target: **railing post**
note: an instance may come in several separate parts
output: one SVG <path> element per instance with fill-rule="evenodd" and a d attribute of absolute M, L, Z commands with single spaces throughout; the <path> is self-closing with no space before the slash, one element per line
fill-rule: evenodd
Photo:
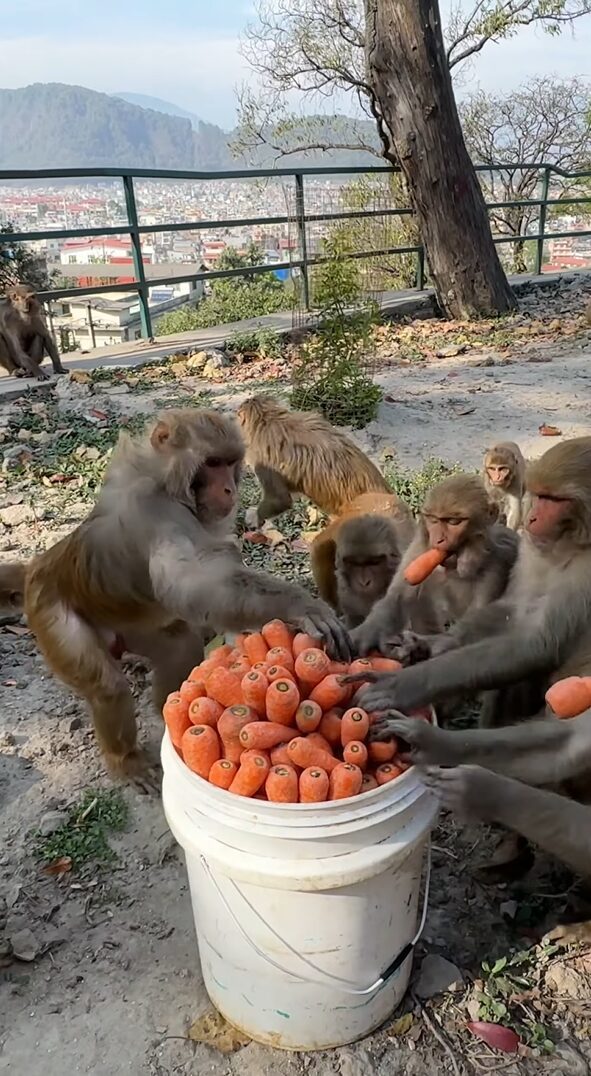
<path fill-rule="evenodd" d="M 126 174 L 123 178 L 128 223 L 131 241 L 134 272 L 138 285 L 140 312 L 141 334 L 143 338 L 153 341 L 153 334 L 148 297 L 148 288 L 145 275 L 142 255 L 141 238 L 138 229 L 138 216 L 132 177 Z"/>
<path fill-rule="evenodd" d="M 89 331 L 92 347 L 94 349 L 96 349 L 96 337 L 92 315 L 92 305 L 90 301 L 87 304 L 87 312 Z"/>
<path fill-rule="evenodd" d="M 544 235 L 546 227 L 547 200 L 549 195 L 550 177 L 550 167 L 546 166 L 543 173 L 540 211 L 538 222 L 538 232 L 540 237 L 537 241 L 535 268 L 536 275 L 540 275 L 542 272 L 544 249 Z"/>
<path fill-rule="evenodd" d="M 304 300 L 306 310 L 310 311 L 310 285 L 308 271 L 306 225 L 304 190 L 304 179 L 302 173 L 295 173 L 295 180 L 296 208 L 296 216 L 299 240 L 299 247 L 301 251 L 302 269 Z"/>
<path fill-rule="evenodd" d="M 425 284 L 425 254 L 424 247 L 421 246 L 420 250 L 417 253 L 416 280 L 415 286 L 417 290 L 424 290 Z"/>

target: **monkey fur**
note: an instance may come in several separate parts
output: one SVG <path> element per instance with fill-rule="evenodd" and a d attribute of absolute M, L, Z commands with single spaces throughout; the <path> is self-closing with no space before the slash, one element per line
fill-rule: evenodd
<path fill-rule="evenodd" d="M 4 302 L 0 304 L 0 363 L 8 372 L 18 376 L 34 376 L 41 380 L 46 379 L 47 375 L 41 368 L 45 351 L 49 355 L 55 373 L 65 373 L 55 342 L 47 326 L 41 305 L 33 288 L 26 284 L 16 284 L 7 288 Z"/>
<path fill-rule="evenodd" d="M 495 445 L 486 451 L 483 462 L 483 479 L 489 498 L 498 508 L 498 521 L 507 525 L 511 530 L 518 530 L 522 522 L 522 505 L 524 490 L 526 464 L 520 449 L 514 442 L 504 442 Z"/>

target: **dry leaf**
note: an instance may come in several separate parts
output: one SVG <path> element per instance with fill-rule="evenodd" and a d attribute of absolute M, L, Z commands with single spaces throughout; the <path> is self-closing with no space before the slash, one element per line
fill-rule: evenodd
<path fill-rule="evenodd" d="M 14 635 L 19 636 L 23 636 L 31 634 L 29 628 L 19 625 L 7 625 L 5 628 L 6 631 Z"/>
<path fill-rule="evenodd" d="M 194 1021 L 189 1030 L 188 1035 L 192 1041 L 203 1043 L 216 1049 L 223 1054 L 232 1054 L 252 1041 L 243 1033 L 232 1027 L 217 1011 L 212 1009 Z"/>
<path fill-rule="evenodd" d="M 2 685 L 6 687 L 16 687 L 17 685 L 17 681 L 15 680 L 10 679 L 2 682 Z"/>
<path fill-rule="evenodd" d="M 71 381 L 82 384 L 86 384 L 91 383 L 92 379 L 90 374 L 82 370 L 75 370 L 70 371 L 69 377 Z"/>
<path fill-rule="evenodd" d="M 89 412 L 89 415 L 96 419 L 100 421 L 105 421 L 108 419 L 108 415 L 104 412 L 96 408 L 92 408 Z"/>
<path fill-rule="evenodd" d="M 407 1034 L 413 1025 L 413 1016 L 410 1012 L 405 1014 L 393 1022 L 386 1030 L 388 1035 L 398 1037 L 403 1036 Z"/>
<path fill-rule="evenodd" d="M 73 475 L 68 475 L 56 473 L 48 477 L 47 481 L 50 485 L 63 484 L 74 481 L 76 480 L 77 476 Z"/>
<path fill-rule="evenodd" d="M 467 1024 L 470 1031 L 477 1037 L 481 1039 L 485 1042 L 492 1048 L 500 1050 L 504 1052 L 511 1053 L 517 1052 L 520 1041 L 519 1036 L 512 1029 L 504 1027 L 500 1025 L 483 1021 L 474 1021 Z"/>
<path fill-rule="evenodd" d="M 469 407 L 461 409 L 455 409 L 455 414 L 459 416 L 465 416 L 475 412 L 476 408 L 474 407 Z"/>
<path fill-rule="evenodd" d="M 550 425 L 544 423 L 538 427 L 538 431 L 540 435 L 552 437 L 557 436 L 561 436 L 562 432 L 558 427 Z"/>
<path fill-rule="evenodd" d="M 262 532 L 267 540 L 273 547 L 286 542 L 286 538 L 284 534 L 275 528 L 265 528 L 264 532 Z"/>
<path fill-rule="evenodd" d="M 290 547 L 293 552 L 307 554 L 309 553 L 309 546 L 307 542 L 300 537 L 296 539 L 291 542 Z"/>
<path fill-rule="evenodd" d="M 270 541 L 266 534 L 259 531 L 246 531 L 243 535 L 243 540 L 249 542 L 252 544 L 270 544 Z"/>
<path fill-rule="evenodd" d="M 51 863 L 43 868 L 43 873 L 53 876 L 61 876 L 71 871 L 72 867 L 72 859 L 66 855 L 55 860 Z"/>

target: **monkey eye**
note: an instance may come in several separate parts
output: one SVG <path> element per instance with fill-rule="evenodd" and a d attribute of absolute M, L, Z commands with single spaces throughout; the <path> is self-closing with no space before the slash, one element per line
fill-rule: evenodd
<path fill-rule="evenodd" d="M 458 517 L 451 517 L 446 520 L 447 524 L 451 526 L 457 526 L 465 522 L 464 518 Z"/>
<path fill-rule="evenodd" d="M 222 459 L 215 457 L 211 457 L 206 460 L 206 466 L 212 468 L 217 468 L 223 465 L 224 461 Z"/>

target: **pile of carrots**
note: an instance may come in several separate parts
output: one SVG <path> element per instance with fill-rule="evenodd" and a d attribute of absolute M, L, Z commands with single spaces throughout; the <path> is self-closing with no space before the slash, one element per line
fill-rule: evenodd
<path fill-rule="evenodd" d="M 376 655 L 347 664 L 332 662 L 314 639 L 302 633 L 294 635 L 281 620 L 273 620 L 259 632 L 239 636 L 234 647 L 225 644 L 214 650 L 167 699 L 162 712 L 173 744 L 189 769 L 214 785 L 235 794 L 283 803 L 309 803 L 348 798 L 396 779 L 410 765 L 399 758 L 396 740 L 379 743 L 366 742 L 373 715 L 349 704 L 360 684 L 343 684 L 343 676 L 367 670 L 399 670 L 399 662 Z M 428 719 L 428 712 L 416 715 Z"/>

